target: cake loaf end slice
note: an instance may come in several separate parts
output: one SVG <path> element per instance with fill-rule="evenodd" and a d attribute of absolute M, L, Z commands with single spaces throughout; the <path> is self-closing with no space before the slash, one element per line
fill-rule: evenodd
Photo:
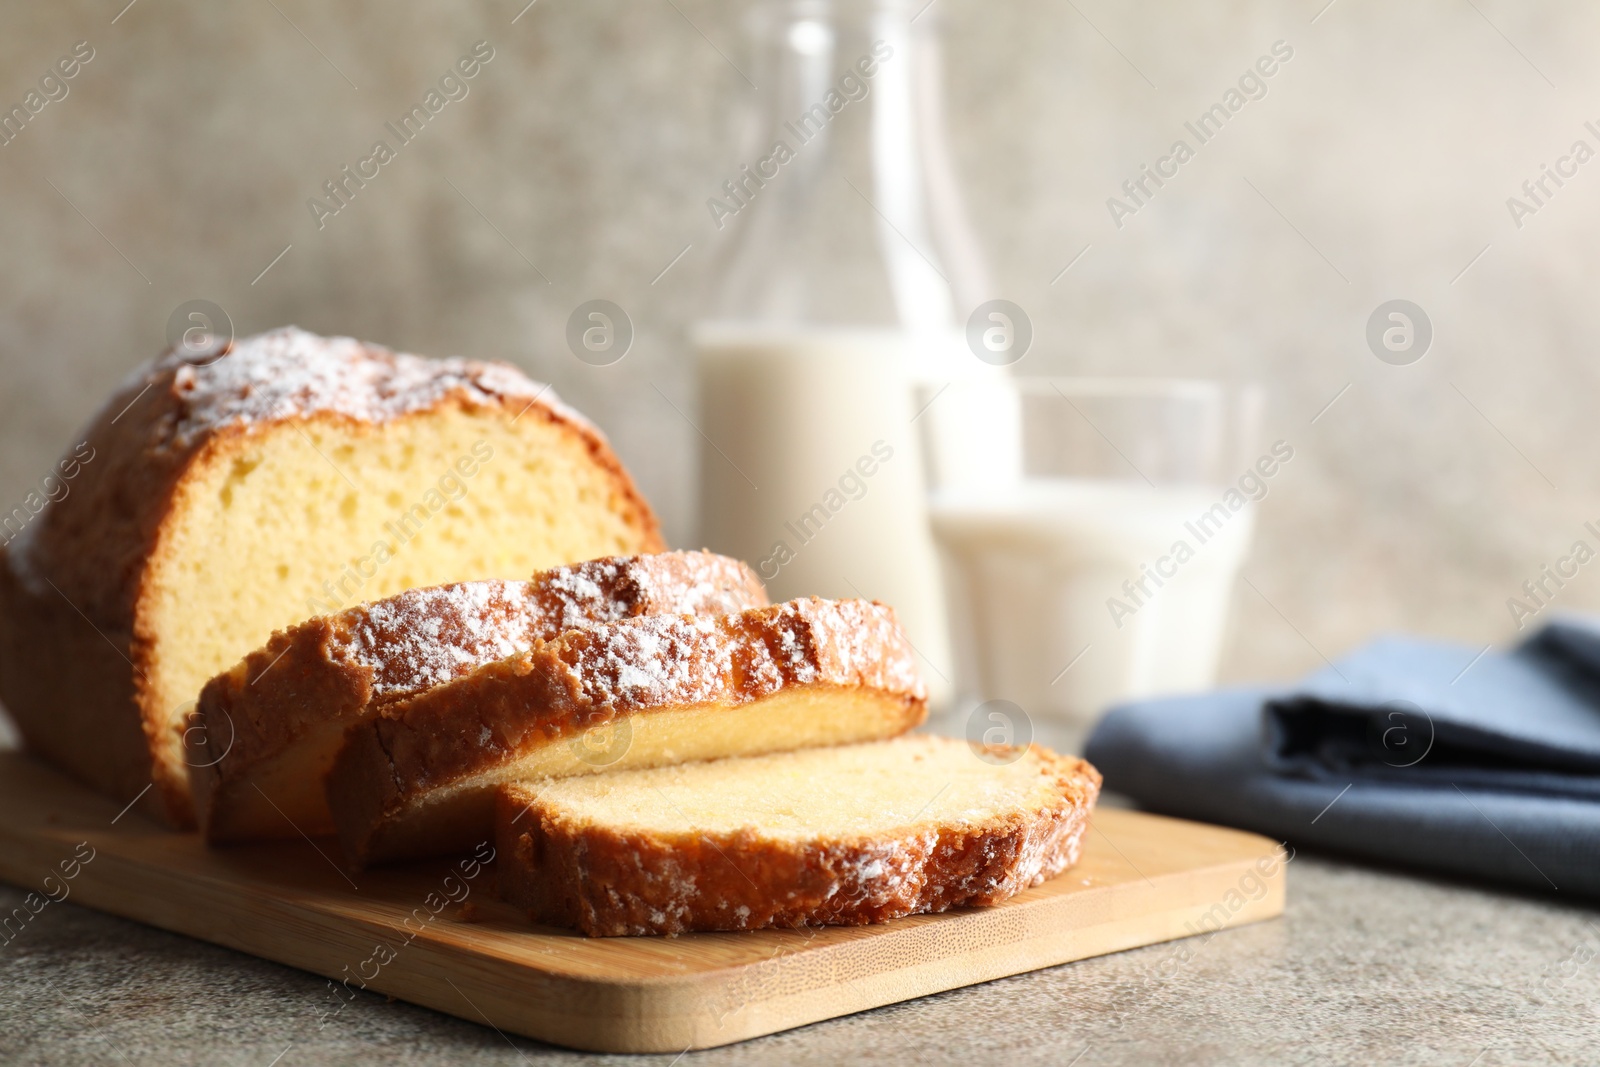
<path fill-rule="evenodd" d="M 804 599 L 722 616 L 652 616 L 574 630 L 382 711 L 373 721 L 351 730 L 327 780 L 328 802 L 348 861 L 354 865 L 468 849 L 492 829 L 494 790 L 504 782 L 534 777 L 568 776 L 893 737 L 920 723 L 926 715 L 926 694 L 909 644 L 888 607 L 867 601 Z"/>
<path fill-rule="evenodd" d="M 322 338 L 290 326 L 236 341 L 202 362 L 180 344 L 131 373 L 92 418 L 58 468 L 70 485 L 19 530 L 7 529 L 0 564 L 0 698 L 31 750 L 89 786 L 179 828 L 195 825 L 184 735 L 201 687 L 287 626 L 411 589 L 477 579 L 516 577 L 575 560 L 665 549 L 655 516 L 599 430 L 513 366 L 459 359 L 429 360 L 347 338 Z"/>
<path fill-rule="evenodd" d="M 504 786 L 498 796 L 495 828 L 502 894 L 538 923 L 575 928 L 592 937 L 876 923 L 912 914 L 996 904 L 1076 863 L 1101 777 L 1090 764 L 1040 748 L 974 751 L 963 741 L 917 735 L 887 741 L 627 772 L 590 778 L 524 782 Z"/>

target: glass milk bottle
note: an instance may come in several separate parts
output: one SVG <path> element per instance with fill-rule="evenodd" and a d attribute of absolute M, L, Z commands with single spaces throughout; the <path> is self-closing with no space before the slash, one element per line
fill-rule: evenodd
<path fill-rule="evenodd" d="M 963 215 L 943 138 L 933 13 L 890 0 L 843 2 L 769 0 L 750 19 L 756 58 L 750 72 L 761 102 L 748 150 L 706 206 L 713 223 L 727 233 L 709 316 L 695 330 L 701 405 L 702 535 L 708 547 L 749 560 L 766 582 L 775 601 L 801 595 L 877 598 L 893 606 L 916 647 L 936 703 L 948 700 L 952 668 L 938 563 L 927 521 L 917 419 L 948 414 L 918 412 L 912 384 L 961 376 L 983 367 L 965 347 L 960 325 L 985 294 L 980 261 Z"/>

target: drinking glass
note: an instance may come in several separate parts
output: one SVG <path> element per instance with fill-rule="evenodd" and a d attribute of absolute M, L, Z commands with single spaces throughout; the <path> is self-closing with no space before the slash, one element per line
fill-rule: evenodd
<path fill-rule="evenodd" d="M 1120 700 L 1208 687 L 1215 682 L 1236 577 L 1251 542 L 1257 505 L 1268 493 L 1293 448 L 1258 443 L 1261 390 L 1202 380 L 1017 378 L 956 382 L 930 394 L 921 423 L 928 473 L 930 518 L 945 575 L 957 669 L 958 716 L 987 701 L 1010 700 L 1056 744 L 1076 749 L 1101 711 Z"/>

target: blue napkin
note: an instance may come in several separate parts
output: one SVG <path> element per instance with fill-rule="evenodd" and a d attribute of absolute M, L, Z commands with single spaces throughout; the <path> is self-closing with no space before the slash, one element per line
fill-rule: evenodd
<path fill-rule="evenodd" d="M 1107 788 L 1128 795 L 1150 810 L 1252 829 L 1285 840 L 1417 867 L 1578 894 L 1600 895 L 1600 623 L 1578 616 L 1555 620 L 1525 643 L 1504 653 L 1404 637 L 1382 637 L 1294 687 L 1239 689 L 1123 705 L 1106 714 L 1092 735 L 1085 755 L 1105 774 Z"/>

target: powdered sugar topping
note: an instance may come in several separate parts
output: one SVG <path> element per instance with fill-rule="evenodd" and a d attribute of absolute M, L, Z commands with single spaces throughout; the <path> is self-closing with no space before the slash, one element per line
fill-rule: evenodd
<path fill-rule="evenodd" d="M 346 613 L 351 622 L 346 653 L 358 664 L 373 668 L 373 697 L 382 701 L 410 694 L 457 678 L 480 665 L 507 657 L 528 646 L 548 628 L 532 605 L 527 582 L 481 581 L 414 590 Z"/>
<path fill-rule="evenodd" d="M 926 694 L 909 645 L 888 607 L 864 601 L 829 601 L 807 598 L 732 615 L 649 615 L 602 629 L 568 635 L 561 653 L 581 686 L 584 701 L 598 707 L 754 701 L 785 686 L 823 683 L 880 688 L 921 698 Z"/>
<path fill-rule="evenodd" d="M 228 426 L 262 424 L 328 411 L 364 422 L 382 422 L 413 412 L 431 409 L 453 394 L 475 404 L 536 400 L 559 411 L 563 417 L 582 422 L 582 418 L 559 404 L 549 387 L 531 381 L 513 367 L 456 358 L 433 360 L 395 352 L 346 337 L 325 338 L 294 327 L 284 327 L 236 342 L 227 354 L 205 367 L 192 366 L 170 351 L 147 367 L 145 379 L 172 373 L 171 391 L 183 402 L 183 410 L 171 431 L 178 445 L 188 445 L 206 433 Z"/>
<path fill-rule="evenodd" d="M 542 571 L 529 582 L 488 580 L 417 589 L 349 611 L 345 653 L 354 663 L 372 668 L 373 699 L 387 702 L 454 680 L 485 664 L 506 658 L 569 630 L 656 612 L 683 614 L 735 611 L 765 602 L 758 583 L 738 561 L 706 553 L 687 552 L 605 558 Z M 635 661 L 653 661 L 665 655 L 649 628 L 637 633 Z M 617 682 L 630 692 L 648 692 L 655 680 L 646 670 L 635 669 Z"/>

